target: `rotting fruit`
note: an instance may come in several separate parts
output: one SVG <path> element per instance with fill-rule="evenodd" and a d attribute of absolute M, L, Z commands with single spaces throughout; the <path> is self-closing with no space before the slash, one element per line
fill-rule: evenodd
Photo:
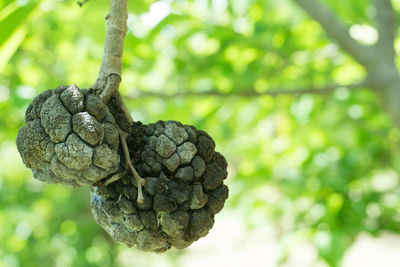
<path fill-rule="evenodd" d="M 214 223 L 214 217 L 223 207 L 228 195 L 228 187 L 222 183 L 227 176 L 227 162 L 221 154 L 215 151 L 215 143 L 207 133 L 190 126 L 174 121 L 159 121 L 153 124 L 146 125 L 136 122 L 129 126 L 129 133 L 122 132 L 108 107 L 95 92 L 79 88 L 75 85 L 58 87 L 54 90 L 47 90 L 38 95 L 28 107 L 25 117 L 26 125 L 19 130 L 17 138 L 17 147 L 26 166 L 31 169 L 35 178 L 44 182 L 76 186 L 91 185 L 91 206 L 94 219 L 114 240 L 144 251 L 163 252 L 172 247 L 185 248 L 200 238 L 208 234 Z M 131 175 L 133 171 L 126 165 L 131 165 L 144 182 L 142 189 Z"/>
<path fill-rule="evenodd" d="M 129 246 L 136 245 L 139 250 L 157 252 L 163 252 L 172 247 L 185 248 L 198 239 L 206 235 L 214 224 L 214 215 L 222 209 L 228 196 L 228 189 L 222 182 L 227 176 L 227 164 L 223 156 L 219 153 L 214 151 L 215 145 L 213 140 L 203 131 L 196 130 L 193 126 L 184 125 L 174 121 L 160 121 L 154 124 L 144 125 L 137 123 L 128 139 L 132 161 L 141 176 L 145 177 L 144 194 L 144 202 L 140 204 L 136 202 L 138 191 L 129 176 L 106 186 L 92 186 L 91 193 L 92 212 L 96 221 L 110 234 L 113 239 Z"/>

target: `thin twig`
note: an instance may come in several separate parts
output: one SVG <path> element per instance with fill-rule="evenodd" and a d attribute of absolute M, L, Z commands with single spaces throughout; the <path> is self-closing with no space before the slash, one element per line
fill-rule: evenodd
<path fill-rule="evenodd" d="M 153 98 L 159 98 L 164 99 L 180 97 L 200 97 L 204 96 L 227 97 L 235 96 L 246 97 L 274 96 L 285 95 L 291 95 L 314 94 L 328 94 L 333 92 L 339 88 L 345 88 L 355 90 L 367 88 L 371 87 L 365 82 L 358 83 L 349 85 L 331 85 L 321 88 L 294 89 L 273 89 L 263 92 L 259 92 L 252 89 L 251 90 L 235 91 L 227 93 L 224 93 L 217 90 L 214 90 L 202 92 L 178 92 L 173 94 L 169 94 L 162 92 L 141 92 L 137 90 L 133 93 L 123 97 L 129 99 L 137 99 L 146 97 Z"/>
<path fill-rule="evenodd" d="M 81 7 L 88 2 L 90 1 L 88 0 L 84 0 L 82 1 L 78 1 L 77 4 Z"/>
<path fill-rule="evenodd" d="M 114 182 L 119 180 L 124 177 L 128 175 L 129 173 L 129 172 L 125 170 L 121 172 L 113 175 L 113 176 L 107 179 L 101 186 L 101 187 L 105 187 Z"/>
<path fill-rule="evenodd" d="M 144 202 L 144 199 L 142 191 L 142 186 L 144 186 L 145 182 L 145 180 L 140 176 L 132 165 L 130 156 L 127 144 L 126 139 L 128 135 L 118 127 L 117 127 L 120 136 L 122 148 L 124 153 L 125 161 L 125 162 L 133 176 L 133 178 L 132 182 L 137 185 L 138 192 L 137 203 L 141 204 L 142 203 Z"/>

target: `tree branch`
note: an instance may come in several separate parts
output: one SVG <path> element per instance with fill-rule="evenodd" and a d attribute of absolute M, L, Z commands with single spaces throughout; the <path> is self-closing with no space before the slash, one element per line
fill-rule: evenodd
<path fill-rule="evenodd" d="M 91 88 L 100 93 L 100 96 L 107 105 L 112 98 L 115 104 L 109 105 L 110 110 L 113 115 L 118 114 L 121 119 L 117 121 L 119 122 L 119 126 L 125 131 L 129 131 L 129 126 L 134 122 L 125 104 L 118 93 L 118 90 L 121 79 L 122 59 L 124 40 L 127 30 L 126 19 L 127 21 L 127 0 L 110 0 L 110 11 L 106 18 L 106 33 L 104 45 L 104 50 L 99 73 L 97 80 Z"/>
<path fill-rule="evenodd" d="M 127 18 L 127 0 L 110 0 L 110 11 L 106 18 L 106 33 L 104 45 L 104 51 L 103 55 L 99 74 L 98 78 L 96 82 L 93 86 L 93 89 L 105 90 L 106 86 L 108 77 L 113 74 L 118 76 L 121 78 L 122 59 L 123 47 L 124 39 L 126 34 L 127 28 L 126 22 Z"/>
<path fill-rule="evenodd" d="M 371 57 L 374 54 L 371 48 L 360 44 L 350 37 L 349 33 L 348 28 L 341 23 L 335 16 L 333 12 L 326 7 L 321 4 L 320 1 L 312 0 L 293 0 L 301 7 L 324 28 L 328 35 L 336 41 L 342 48 L 356 59 L 362 65 L 366 66 L 370 65 L 373 60 Z"/>
<path fill-rule="evenodd" d="M 395 37 L 397 30 L 397 25 L 396 14 L 390 0 L 373 0 L 374 5 L 376 10 L 376 21 L 379 37 L 378 41 L 376 46 L 381 55 L 383 55 L 387 60 L 394 61 L 395 52 L 394 47 L 394 43 Z"/>
<path fill-rule="evenodd" d="M 264 92 L 258 92 L 252 89 L 227 93 L 223 93 L 217 90 L 208 91 L 204 92 L 180 92 L 172 94 L 169 94 L 161 92 L 140 92 L 136 89 L 134 93 L 123 97 L 128 99 L 151 98 L 156 98 L 167 99 L 179 97 L 205 97 L 209 96 L 222 97 L 229 97 L 234 96 L 247 97 L 254 98 L 252 97 L 268 96 L 291 95 L 314 94 L 328 94 L 333 92 L 338 88 L 343 87 L 354 90 L 369 88 L 372 88 L 365 82 L 358 83 L 349 85 L 339 85 L 335 84 L 320 88 L 294 89 L 272 89 L 268 91 Z"/>

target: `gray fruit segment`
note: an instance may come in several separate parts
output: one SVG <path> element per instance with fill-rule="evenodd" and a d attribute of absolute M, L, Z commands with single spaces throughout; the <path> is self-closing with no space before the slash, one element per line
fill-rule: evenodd
<path fill-rule="evenodd" d="M 76 85 L 72 85 L 66 89 L 61 93 L 60 97 L 64 105 L 69 111 L 72 114 L 83 111 L 84 109 L 84 96 Z"/>
<path fill-rule="evenodd" d="M 80 112 L 72 116 L 72 124 L 74 132 L 78 134 L 81 139 L 86 142 L 93 146 L 101 142 L 103 137 L 103 125 L 99 122 L 92 116 L 87 112 Z"/>
<path fill-rule="evenodd" d="M 169 123 L 165 125 L 164 134 L 167 136 L 177 145 L 179 145 L 186 141 L 188 137 L 188 135 L 183 127 L 180 127 L 174 123 Z"/>
<path fill-rule="evenodd" d="M 186 142 L 184 143 L 178 147 L 177 152 L 181 159 L 181 163 L 184 164 L 189 164 L 197 152 L 197 149 L 194 143 Z"/>
<path fill-rule="evenodd" d="M 169 158 L 176 150 L 176 146 L 173 141 L 172 141 L 165 135 L 163 134 L 159 136 L 156 142 L 156 152 L 163 158 Z"/>
<path fill-rule="evenodd" d="M 52 95 L 43 105 L 40 113 L 40 117 L 43 127 L 48 135 L 49 135 L 52 142 L 56 143 L 64 141 L 69 134 L 72 130 L 71 123 L 71 115 L 68 111 L 62 104 L 59 98 L 59 95 Z"/>

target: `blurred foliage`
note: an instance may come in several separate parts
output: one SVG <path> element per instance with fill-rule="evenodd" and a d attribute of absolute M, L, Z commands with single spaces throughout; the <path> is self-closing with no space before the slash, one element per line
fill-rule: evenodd
<path fill-rule="evenodd" d="M 359 81 L 365 73 L 364 69 L 335 45 L 321 28 L 290 0 L 177 0 L 173 1 L 129 0 L 129 32 L 126 38 L 123 62 L 123 80 L 120 91 L 124 96 L 132 96 L 139 91 L 170 94 L 178 92 L 202 92 L 217 90 L 232 96 L 225 97 L 131 98 L 126 101 L 135 119 L 146 123 L 171 119 L 207 130 L 216 140 L 218 150 L 226 156 L 230 165 L 229 185 L 231 190 L 228 206 L 241 212 L 249 227 L 272 224 L 278 229 L 282 246 L 282 263 L 296 242 L 310 241 L 318 250 L 319 256 L 331 266 L 339 266 L 344 253 L 361 231 L 377 235 L 383 231 L 400 232 L 400 189 L 399 182 L 400 160 L 400 130 L 393 127 L 391 118 L 384 112 L 375 93 L 367 90 L 350 90 L 342 86 L 329 95 L 312 95 L 247 98 L 235 96 L 236 92 L 252 89 L 261 92 L 282 88 L 298 88 L 324 85 L 333 83 L 348 84 Z M 91 0 L 81 8 L 72 0 L 0 0 L 0 261 L 1 266 L 116 266 L 127 249 L 115 243 L 95 224 L 90 212 L 88 190 L 43 184 L 33 179 L 31 173 L 23 166 L 14 143 L 17 131 L 23 124 L 25 108 L 37 93 L 59 85 L 75 83 L 82 88 L 87 88 L 96 78 L 101 58 L 104 33 L 104 17 L 108 9 L 108 2 Z M 355 29 L 374 33 L 373 10 L 368 1 L 325 0 L 347 24 L 362 26 Z M 183 252 L 173 251 L 169 255 L 172 263 Z M 371 42 L 362 31 L 360 41 Z M 400 12 L 400 1 L 393 1 L 396 8 Z M 398 38 L 395 49 L 400 49 Z"/>

